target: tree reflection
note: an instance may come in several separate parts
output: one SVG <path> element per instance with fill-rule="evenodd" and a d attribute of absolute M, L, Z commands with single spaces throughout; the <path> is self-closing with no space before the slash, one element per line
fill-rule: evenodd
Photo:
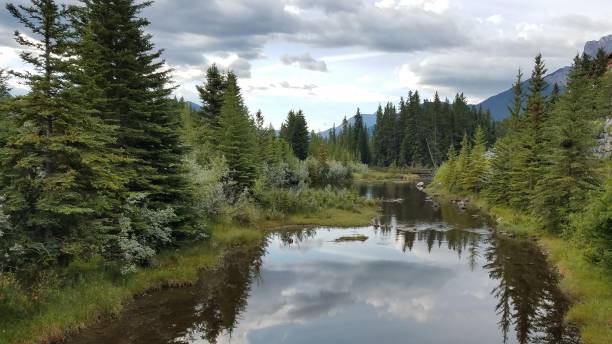
<path fill-rule="evenodd" d="M 500 318 L 499 325 L 503 335 L 504 343 L 509 342 L 508 334 L 512 325 L 515 329 L 517 342 L 522 344 L 529 343 L 553 343 L 567 344 L 579 342 L 579 336 L 575 327 L 565 324 L 564 317 L 569 305 L 557 286 L 558 278 L 557 274 L 548 267 L 546 258 L 539 248 L 527 239 L 513 239 L 495 235 L 490 236 L 485 255 L 487 262 L 484 268 L 488 270 L 491 278 L 500 283 L 491 291 L 498 301 L 496 308 L 497 313 Z"/>
<path fill-rule="evenodd" d="M 258 279 L 262 262 L 262 257 L 265 251 L 264 246 L 252 246 L 228 251 L 217 268 L 210 270 L 202 271 L 196 288 L 198 297 L 192 326 L 182 340 L 176 342 L 181 343 L 188 343 L 193 341 L 196 337 L 200 337 L 210 343 L 216 343 L 219 336 L 223 334 L 231 337 L 232 331 L 238 324 L 240 315 L 246 308 L 253 280 Z"/>

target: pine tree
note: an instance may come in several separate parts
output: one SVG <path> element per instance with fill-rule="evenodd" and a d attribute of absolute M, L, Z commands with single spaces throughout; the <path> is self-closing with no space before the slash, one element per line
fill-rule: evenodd
<path fill-rule="evenodd" d="M 10 93 L 11 89 L 8 84 L 9 77 L 7 72 L 3 69 L 0 68 L 0 99 L 10 97 L 11 95 Z"/>
<path fill-rule="evenodd" d="M 524 122 L 518 134 L 521 146 L 516 155 L 515 177 L 514 180 L 518 184 L 516 188 L 524 189 L 527 199 L 514 200 L 520 202 L 519 208 L 528 208 L 531 204 L 535 185 L 537 181 L 542 176 L 543 153 L 545 137 L 544 132 L 547 121 L 546 104 L 546 99 L 543 93 L 547 86 L 544 76 L 546 71 L 541 54 L 535 56 L 535 65 L 531 76 L 529 89 L 530 93 L 527 99 Z"/>
<path fill-rule="evenodd" d="M 467 133 L 465 133 L 461 142 L 461 149 L 457 158 L 457 161 L 455 169 L 457 177 L 457 190 L 468 191 L 472 185 L 469 175 L 471 148 L 470 141 L 468 137 Z"/>
<path fill-rule="evenodd" d="M 182 159 L 185 149 L 180 140 L 180 109 L 170 97 L 173 89 L 169 86 L 172 71 L 163 68 L 165 63 L 161 58 L 162 51 L 154 49 L 150 35 L 145 33 L 149 21 L 139 15 L 151 2 L 137 3 L 133 0 L 106 1 L 102 0 L 87 0 L 81 12 L 81 43 L 77 49 L 82 58 L 81 67 L 84 74 L 89 76 L 101 93 L 92 103 L 102 118 L 108 123 L 118 126 L 116 148 L 124 152 L 132 161 L 121 169 L 129 178 L 128 191 L 146 193 L 151 206 L 158 208 L 174 207 L 183 219 L 187 215 L 186 182 L 183 176 Z"/>
<path fill-rule="evenodd" d="M 382 107 L 379 103 L 376 114 L 376 123 L 373 136 L 373 149 L 374 157 L 376 165 L 381 166 L 383 165 L 383 144 L 384 146 L 383 140 L 384 136 L 383 119 L 383 112 Z"/>
<path fill-rule="evenodd" d="M 71 58 L 71 39 L 73 32 L 66 22 L 67 10 L 59 7 L 53 0 L 31 1 L 30 6 L 7 4 L 8 11 L 36 35 L 37 41 L 31 40 L 16 31 L 16 40 L 25 49 L 21 56 L 24 62 L 33 66 L 36 72 L 32 74 L 20 74 L 30 87 L 30 93 L 9 103 L 15 127 L 19 128 L 7 141 L 0 151 L 2 164 L 2 192 L 7 196 L 8 210 L 14 225 L 28 234 L 30 240 L 37 241 L 44 245 L 51 255 L 57 255 L 61 248 L 58 242 L 67 243 L 74 239 L 97 242 L 100 238 L 102 228 L 107 225 L 104 216 L 119 207 L 116 194 L 122 192 L 125 180 L 115 172 L 115 163 L 122 160 L 107 148 L 113 143 L 114 130 L 96 116 L 83 96 L 82 86 L 74 85 L 75 60 Z"/>
<path fill-rule="evenodd" d="M 595 103 L 595 96 L 588 76 L 581 67 L 581 59 L 576 58 L 567 82 L 567 91 L 559 100 L 552 113 L 552 123 L 546 128 L 548 137 L 544 151 L 545 155 L 544 172 L 539 180 L 536 188 L 535 201 L 537 212 L 552 228 L 558 228 L 558 225 L 566 225 L 570 214 L 580 209 L 585 201 L 588 191 L 592 189 L 596 183 L 592 148 L 595 144 L 590 122 L 591 112 Z"/>
<path fill-rule="evenodd" d="M 486 183 L 487 161 L 485 156 L 486 150 L 486 145 L 484 133 L 480 127 L 477 127 L 474 135 L 473 144 L 469 157 L 469 163 L 464 179 L 464 184 L 467 190 L 475 192 L 479 192 L 484 187 Z"/>
<path fill-rule="evenodd" d="M 196 86 L 200 98 L 202 103 L 202 108 L 200 112 L 203 128 L 203 134 L 205 139 L 211 141 L 213 145 L 216 145 L 218 136 L 216 132 L 220 126 L 219 121 L 221 110 L 224 100 L 224 93 L 228 83 L 227 76 L 222 74 L 216 64 L 212 64 L 206 71 L 206 82 L 201 86 Z"/>
<path fill-rule="evenodd" d="M 230 178 L 234 183 L 232 192 L 236 194 L 252 187 L 256 178 L 258 165 L 256 153 L 257 146 L 256 141 L 255 127 L 244 104 L 238 88 L 236 82 L 230 78 L 226 89 L 224 93 L 224 100 L 219 121 L 219 148 L 226 160 L 230 170 Z"/>
<path fill-rule="evenodd" d="M 285 122 L 281 128 L 281 136 L 291 147 L 296 157 L 297 157 L 301 160 L 305 160 L 307 158 L 309 149 L 309 135 L 306 121 L 302 109 L 296 112 L 292 110 L 289 113 Z"/>

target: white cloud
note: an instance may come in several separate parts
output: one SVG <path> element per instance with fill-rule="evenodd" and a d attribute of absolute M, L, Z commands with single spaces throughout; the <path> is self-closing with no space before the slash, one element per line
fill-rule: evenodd
<path fill-rule="evenodd" d="M 494 14 L 496 15 L 492 15 L 486 18 L 486 21 L 491 23 L 497 25 L 501 23 L 503 19 L 502 15 L 498 14 Z"/>

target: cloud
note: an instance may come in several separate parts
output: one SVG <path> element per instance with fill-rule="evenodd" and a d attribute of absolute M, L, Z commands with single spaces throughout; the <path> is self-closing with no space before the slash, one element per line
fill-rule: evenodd
<path fill-rule="evenodd" d="M 282 62 L 287 65 L 296 65 L 301 68 L 314 71 L 327 72 L 327 65 L 325 61 L 319 60 L 321 61 L 315 60 L 309 53 L 305 53 L 301 55 L 288 55 L 286 54 L 281 57 Z"/>
<path fill-rule="evenodd" d="M 417 8 L 382 8 L 371 6 L 364 6 L 353 12 L 340 12 L 313 20 L 306 19 L 310 30 L 304 30 L 295 36 L 298 41 L 320 47 L 358 47 L 389 52 L 412 52 L 424 50 L 450 48 L 464 45 L 468 43 L 469 39 L 463 24 L 451 17 Z"/>
<path fill-rule="evenodd" d="M 503 19 L 502 15 L 498 14 L 494 14 L 496 15 L 492 15 L 486 18 L 486 21 L 497 25 L 501 23 Z"/>
<path fill-rule="evenodd" d="M 298 86 L 292 85 L 288 82 L 287 81 L 283 81 L 277 84 L 281 87 L 284 88 L 291 89 L 304 90 L 311 91 L 318 87 L 317 85 L 311 84 L 305 84 L 301 86 Z"/>

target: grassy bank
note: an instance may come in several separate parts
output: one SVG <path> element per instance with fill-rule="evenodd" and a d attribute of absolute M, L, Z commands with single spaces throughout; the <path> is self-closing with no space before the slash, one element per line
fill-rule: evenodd
<path fill-rule="evenodd" d="M 256 242 L 264 237 L 264 229 L 273 229 L 293 225 L 313 225 L 347 227 L 365 225 L 369 224 L 376 215 L 378 206 L 371 201 L 356 209 L 349 210 L 336 208 L 324 209 L 316 212 L 296 213 L 274 220 L 261 220 L 248 225 L 221 223 L 212 225 L 211 238 L 208 242 L 165 252 L 156 257 L 151 267 L 139 268 L 135 273 L 125 276 L 121 275 L 100 260 L 83 263 L 76 263 L 67 268 L 51 272 L 49 279 L 43 278 L 31 291 L 21 297 L 0 294 L 0 302 L 4 297 L 23 301 L 24 312 L 18 317 L 7 317 L 0 314 L 0 344 L 27 343 L 47 343 L 59 340 L 71 332 L 80 330 L 100 320 L 117 316 L 133 297 L 153 290 L 169 287 L 179 287 L 192 284 L 197 278 L 198 269 L 212 267 L 219 261 L 224 252 L 235 246 Z"/>
<path fill-rule="evenodd" d="M 560 287 L 573 301 L 573 305 L 566 316 L 567 320 L 576 324 L 580 327 L 583 344 L 607 344 L 612 336 L 612 271 L 591 264 L 585 258 L 584 252 L 572 242 L 545 232 L 537 220 L 533 217 L 508 208 L 488 205 L 486 201 L 472 196 L 458 195 L 452 195 L 439 190 L 427 190 L 432 194 L 444 198 L 469 198 L 473 205 L 486 211 L 497 219 L 498 228 L 518 234 L 539 237 L 539 243 L 548 256 L 549 262 L 558 268 L 561 276 Z"/>
<path fill-rule="evenodd" d="M 413 182 L 419 179 L 419 176 L 412 171 L 408 169 L 397 169 L 388 168 L 386 169 L 371 169 L 364 173 L 355 173 L 354 175 L 356 182 L 403 182 L 408 183 Z"/>
<path fill-rule="evenodd" d="M 281 220 L 271 220 L 262 222 L 257 224 L 257 228 L 264 229 L 275 229 L 287 226 L 313 226 L 336 227 L 343 227 L 341 228 L 364 226 L 371 224 L 372 220 L 378 213 L 378 205 L 365 205 L 358 210 L 332 209 L 325 209 L 315 213 L 299 213 L 290 215 Z"/>
<path fill-rule="evenodd" d="M 76 272 L 78 279 L 73 282 L 67 282 L 68 277 L 56 278 L 50 285 L 45 281 L 34 287 L 34 293 L 27 302 L 30 309 L 21 317 L 9 319 L 2 319 L 2 329 L 0 333 L 0 343 L 46 343 L 60 340 L 71 331 L 77 331 L 101 319 L 116 316 L 133 296 L 161 288 L 189 285 L 196 280 L 198 268 L 212 267 L 218 260 L 223 252 L 223 248 L 205 244 L 164 253 L 158 256 L 153 267 L 138 269 L 136 273 L 126 276 L 117 275 L 100 261 L 84 263 L 80 266 L 70 266 L 71 274 Z M 63 286 L 57 285 L 61 279 Z M 67 271 L 60 271 L 62 275 Z"/>

